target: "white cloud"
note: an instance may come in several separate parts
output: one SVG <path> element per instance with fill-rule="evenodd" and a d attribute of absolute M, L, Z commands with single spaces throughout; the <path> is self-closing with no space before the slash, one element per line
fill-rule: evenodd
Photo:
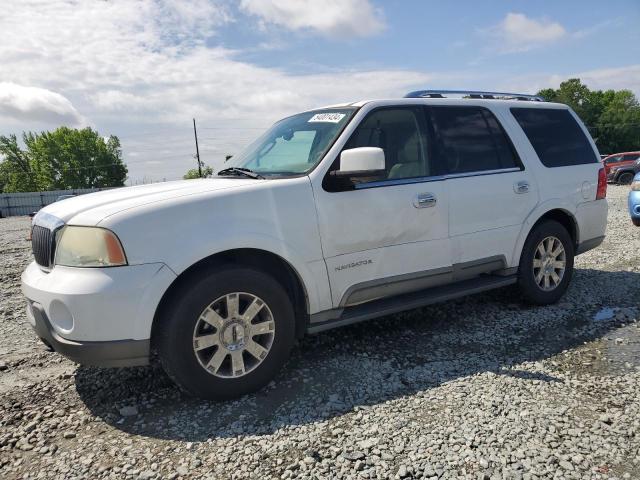
<path fill-rule="evenodd" d="M 294 74 L 280 68 L 260 66 L 242 60 L 236 51 L 218 46 L 217 36 L 221 26 L 236 21 L 227 10 L 228 1 L 179 0 L 117 0 L 97 2 L 78 2 L 74 0 L 5 0 L 0 18 L 0 81 L 13 86 L 0 88 L 14 92 L 9 102 L 5 93 L 0 93 L 0 105 L 12 105 L 9 110 L 0 106 L 0 134 L 17 133 L 76 121 L 94 127 L 103 135 L 114 134 L 120 137 L 131 178 L 176 179 L 195 165 L 192 117 L 197 118 L 202 160 L 217 167 L 227 153 L 235 153 L 264 127 L 281 117 L 308 108 L 365 98 L 398 97 L 413 89 L 431 87 L 451 88 L 458 87 L 495 89 L 520 86 L 525 91 L 549 85 L 561 76 L 541 75 L 506 80 L 499 72 L 468 71 L 436 74 L 408 69 L 333 70 L 329 72 Z M 602 70 L 586 72 L 593 88 L 631 88 L 639 92 L 640 65 L 630 70 Z M 363 8 L 352 10 L 358 2 L 345 2 L 349 19 L 373 16 L 381 23 L 380 17 L 366 1 Z M 330 31 L 341 22 L 325 20 L 327 28 L 307 26 L 296 19 L 297 28 L 323 33 Z M 366 32 L 349 20 L 345 32 Z M 40 125 L 46 118 L 53 123 Z"/>
<path fill-rule="evenodd" d="M 631 89 L 640 99 L 640 65 L 625 66 L 627 67 L 599 69 L 581 72 L 576 75 L 578 77 L 592 89 L 613 89 L 617 90 L 622 89 Z M 554 84 L 558 84 L 566 78 L 559 79 L 557 75 L 553 80 Z"/>
<path fill-rule="evenodd" d="M 75 126 L 81 124 L 81 115 L 67 98 L 60 94 L 44 88 L 20 85 L 12 82 L 0 82 L 0 117 L 6 116 L 18 121 L 35 121 L 40 124 L 45 123 L 57 126 L 61 124 Z"/>
<path fill-rule="evenodd" d="M 98 2 L 11 0 L 0 17 L 3 40 L 0 44 L 0 80 L 57 92 L 71 105 L 69 112 L 81 111 L 89 124 L 104 135 L 114 134 L 120 137 L 132 177 L 178 178 L 192 165 L 194 149 L 191 118 L 197 118 L 202 145 L 201 156 L 206 162 L 215 164 L 260 133 L 252 127 L 264 127 L 281 117 L 307 108 L 368 97 L 398 96 L 411 89 L 425 84 L 431 77 L 422 72 L 378 69 L 294 75 L 277 68 L 262 67 L 239 60 L 235 51 L 213 45 L 220 26 L 234 20 L 224 6 L 227 2 L 192 0 L 188 2 L 147 0 Z M 19 122 L 7 120 L 0 112 L 0 135 L 35 129 L 32 119 L 23 117 Z M 161 160 L 150 172 L 143 162 Z M 373 11 L 363 8 L 365 18 Z M 127 152 L 137 152 L 136 158 Z"/>
<path fill-rule="evenodd" d="M 549 45 L 566 36 L 567 32 L 561 24 L 547 19 L 543 19 L 537 20 L 520 13 L 508 13 L 500 23 L 484 32 L 487 33 L 496 40 L 495 48 L 504 53 L 509 53 L 527 51 L 545 45 Z"/>
<path fill-rule="evenodd" d="M 291 30 L 307 30 L 324 35 L 331 38 L 362 37 L 376 34 L 383 30 L 385 25 L 380 11 L 370 4 L 370 0 L 241 0 L 241 8 L 248 13 L 259 17 L 266 24 L 276 25 Z"/>
<path fill-rule="evenodd" d="M 596 90 L 602 90 L 613 89 L 615 90 L 626 89 L 633 91 L 636 96 L 640 98 L 640 64 L 616 68 L 605 68 L 559 74 L 534 74 L 502 80 L 499 86 L 514 91 L 519 91 L 535 93 L 541 89 L 550 87 L 555 88 L 559 87 L 560 83 L 570 78 L 578 78 L 591 89 Z"/>

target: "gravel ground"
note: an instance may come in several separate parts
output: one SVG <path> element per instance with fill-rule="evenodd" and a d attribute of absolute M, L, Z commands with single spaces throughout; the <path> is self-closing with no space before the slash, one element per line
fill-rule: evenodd
<path fill-rule="evenodd" d="M 532 308 L 519 303 L 515 289 L 495 291 L 305 338 L 296 348 L 287 367 L 266 390 L 230 403 L 202 402 L 183 396 L 157 367 L 115 370 L 80 367 L 45 349 L 35 339 L 27 323 L 19 287 L 19 274 L 30 260 L 27 218 L 0 219 L 0 478 L 310 478 L 515 478 L 640 478 L 640 272 L 640 230 L 632 226 L 626 211 L 627 187 L 609 187 L 609 233 L 602 247 L 578 257 L 570 291 L 558 305 Z"/>

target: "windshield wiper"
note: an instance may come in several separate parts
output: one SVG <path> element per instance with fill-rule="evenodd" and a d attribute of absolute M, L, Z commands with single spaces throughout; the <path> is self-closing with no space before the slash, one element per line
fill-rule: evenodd
<path fill-rule="evenodd" d="M 258 173 L 251 170 L 247 168 L 239 167 L 231 167 L 220 170 L 217 173 L 218 176 L 232 176 L 234 175 L 239 176 L 243 176 L 255 179 L 264 179 L 265 177 Z"/>

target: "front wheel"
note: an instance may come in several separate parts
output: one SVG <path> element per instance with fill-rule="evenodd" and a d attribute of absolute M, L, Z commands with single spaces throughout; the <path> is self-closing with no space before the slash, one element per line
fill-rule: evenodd
<path fill-rule="evenodd" d="M 547 220 L 534 227 L 526 241 L 521 256 L 518 283 L 525 300 L 533 304 L 544 305 L 555 303 L 565 292 L 568 287 L 573 271 L 574 249 L 572 240 L 566 229 L 558 222 L 551 220 Z"/>
<path fill-rule="evenodd" d="M 640 227 L 640 218 L 632 218 L 632 223 L 636 226 Z"/>
<path fill-rule="evenodd" d="M 236 266 L 224 266 L 207 271 L 191 281 L 185 283 L 174 293 L 170 307 L 160 320 L 156 344 L 160 360 L 167 374 L 187 393 L 204 399 L 221 400 L 234 398 L 260 389 L 272 379 L 287 359 L 294 340 L 294 311 L 290 300 L 283 287 L 272 277 L 258 270 Z"/>

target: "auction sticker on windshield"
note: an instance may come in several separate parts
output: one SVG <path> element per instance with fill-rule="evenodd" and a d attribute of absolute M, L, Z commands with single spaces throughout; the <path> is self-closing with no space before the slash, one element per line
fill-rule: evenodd
<path fill-rule="evenodd" d="M 337 123 L 345 117 L 345 113 L 331 112 L 325 113 L 319 113 L 312 116 L 307 122 L 324 122 Z"/>

